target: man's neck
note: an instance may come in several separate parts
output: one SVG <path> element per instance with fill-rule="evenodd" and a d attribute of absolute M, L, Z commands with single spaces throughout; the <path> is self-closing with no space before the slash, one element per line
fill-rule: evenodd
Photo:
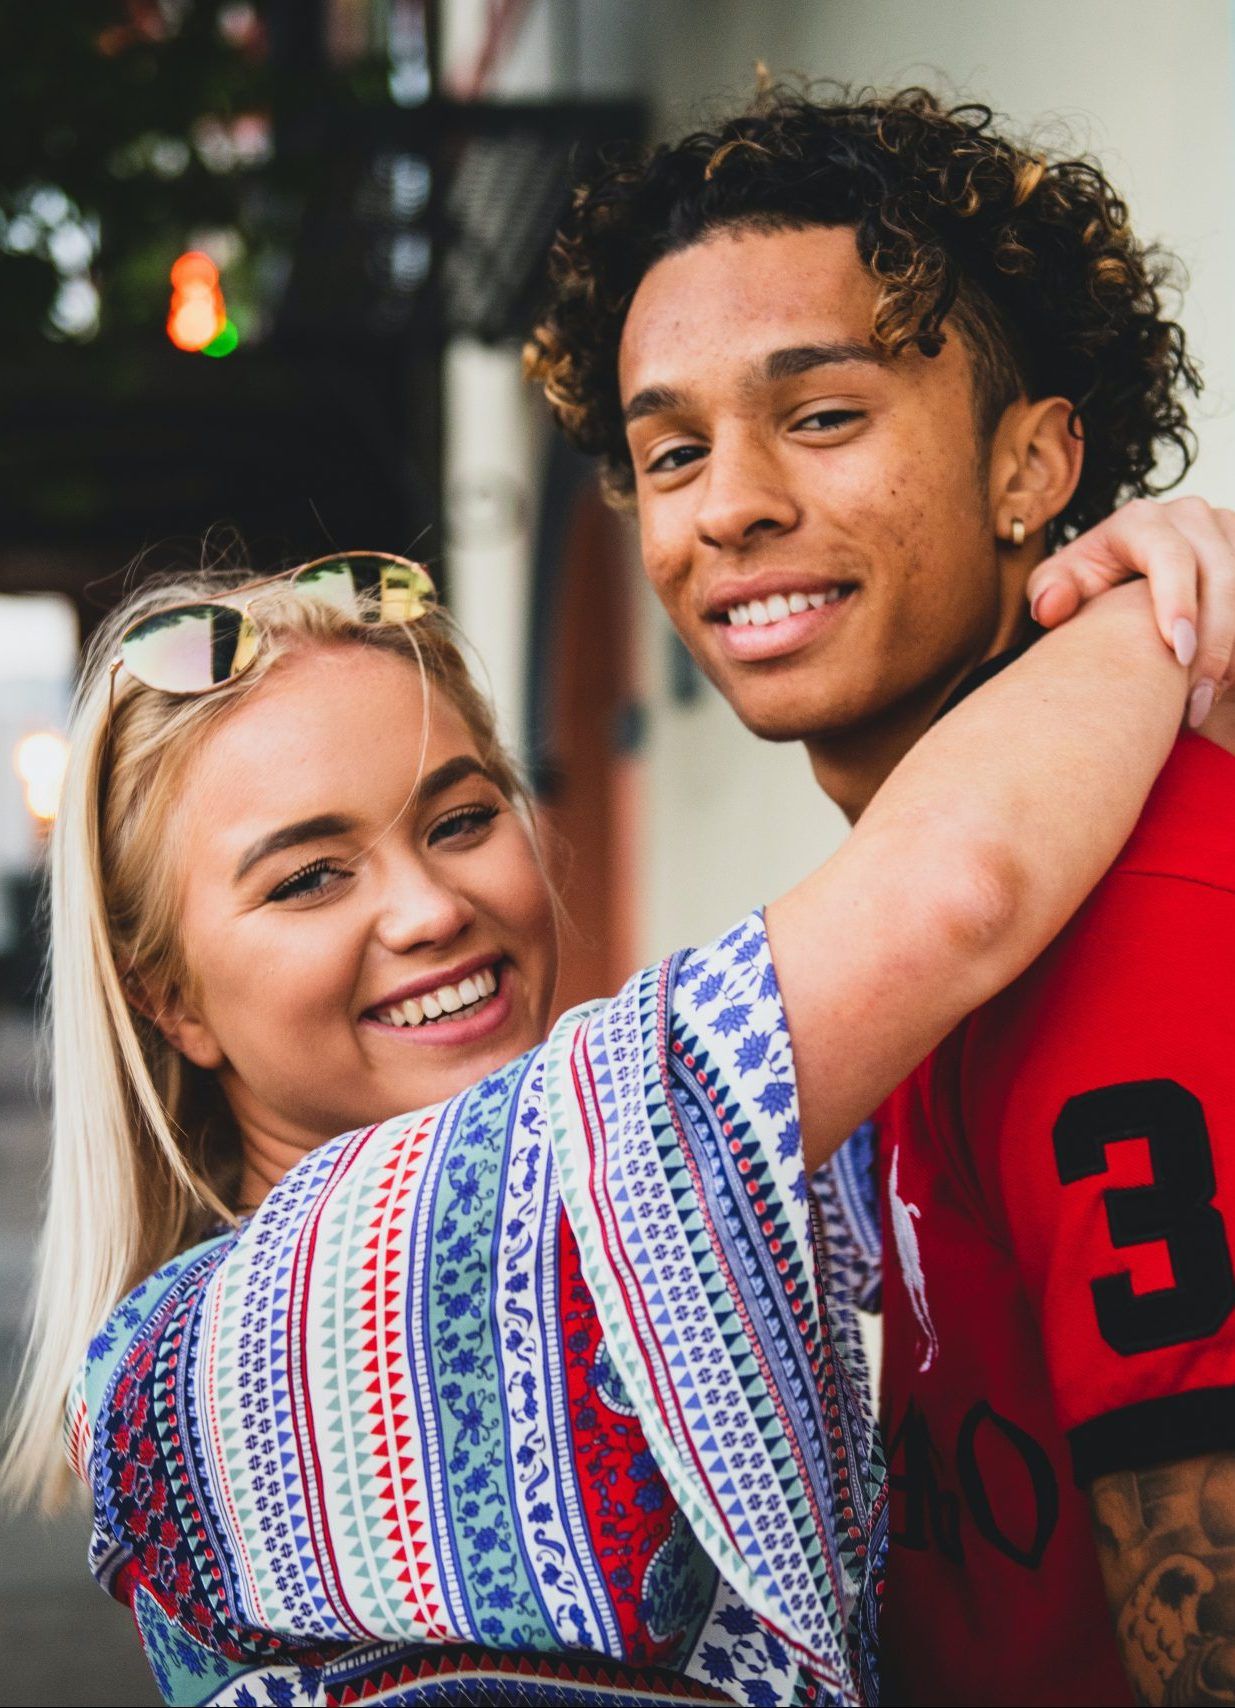
<path fill-rule="evenodd" d="M 841 809 L 851 824 L 856 822 L 888 775 L 931 725 L 958 687 L 983 664 L 1028 640 L 1033 631 L 1022 605 L 1003 619 L 982 654 L 965 661 L 950 672 L 919 686 L 913 693 L 901 698 L 879 715 L 849 727 L 804 740 L 816 783 Z"/>

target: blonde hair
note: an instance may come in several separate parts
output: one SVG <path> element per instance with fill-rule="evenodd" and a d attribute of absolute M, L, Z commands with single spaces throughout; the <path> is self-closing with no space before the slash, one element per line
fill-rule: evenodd
<path fill-rule="evenodd" d="M 114 613 L 95 638 L 84 665 L 71 717 L 69 762 L 51 844 L 51 981 L 53 1124 L 50 1178 L 31 1328 L 2 1476 L 3 1487 L 18 1502 L 40 1493 L 48 1510 L 60 1503 L 69 1478 L 60 1443 L 67 1394 L 90 1338 L 125 1293 L 174 1255 L 234 1216 L 231 1204 L 238 1176 L 238 1138 L 212 1075 L 188 1064 L 134 1006 L 145 980 L 171 987 L 181 981 L 174 846 L 169 858 L 180 775 L 200 742 L 287 652 L 306 645 L 365 644 L 405 658 L 418 670 L 426 700 L 435 687 L 458 709 L 497 785 L 520 806 L 527 805 L 517 771 L 498 740 L 492 708 L 473 682 L 448 615 L 437 606 L 412 625 L 370 623 L 278 582 L 246 601 L 261 635 L 256 660 L 244 676 L 208 695 L 172 696 L 144 686 L 111 667 L 124 630 L 141 616 L 219 596 L 253 578 L 210 573 L 146 589 Z"/>

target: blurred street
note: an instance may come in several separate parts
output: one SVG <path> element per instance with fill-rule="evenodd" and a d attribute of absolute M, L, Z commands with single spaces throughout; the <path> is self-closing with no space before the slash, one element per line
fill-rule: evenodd
<path fill-rule="evenodd" d="M 89 1522 L 84 1504 L 78 1504 L 52 1522 L 34 1514 L 6 1517 L 0 1559 L 0 1704 L 153 1705 L 160 1700 L 127 1612 L 106 1597 L 89 1576 L 85 1560 Z M 0 1402 L 7 1408 L 13 1385 L 30 1274 L 41 1170 L 46 1156 L 45 1114 L 36 1099 L 34 1032 L 28 1018 L 0 1012 Z"/>

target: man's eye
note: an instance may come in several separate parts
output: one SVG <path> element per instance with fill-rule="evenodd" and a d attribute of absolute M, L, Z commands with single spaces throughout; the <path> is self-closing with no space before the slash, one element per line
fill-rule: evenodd
<path fill-rule="evenodd" d="M 812 431 L 830 431 L 838 429 L 862 418 L 862 411 L 846 409 L 820 409 L 794 423 L 794 430 L 805 429 Z"/>
<path fill-rule="evenodd" d="M 349 878 L 352 874 L 332 860 L 323 857 L 308 863 L 273 888 L 267 896 L 267 901 L 276 902 L 315 896 L 324 892 L 335 880 Z"/>
<path fill-rule="evenodd" d="M 648 466 L 647 473 L 675 472 L 695 461 L 706 454 L 704 447 L 696 445 L 682 445 L 670 448 L 652 461 Z"/>
<path fill-rule="evenodd" d="M 437 822 L 428 833 L 429 846 L 436 846 L 446 842 L 472 839 L 487 829 L 498 816 L 500 808 L 492 804 L 478 804 L 457 809 Z"/>

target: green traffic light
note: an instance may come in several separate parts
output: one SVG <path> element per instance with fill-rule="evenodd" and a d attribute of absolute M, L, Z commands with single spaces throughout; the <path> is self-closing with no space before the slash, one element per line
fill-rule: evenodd
<path fill-rule="evenodd" d="M 237 348 L 239 341 L 237 329 L 232 320 L 227 319 L 221 329 L 211 342 L 202 347 L 201 354 L 216 358 L 228 356 Z"/>

